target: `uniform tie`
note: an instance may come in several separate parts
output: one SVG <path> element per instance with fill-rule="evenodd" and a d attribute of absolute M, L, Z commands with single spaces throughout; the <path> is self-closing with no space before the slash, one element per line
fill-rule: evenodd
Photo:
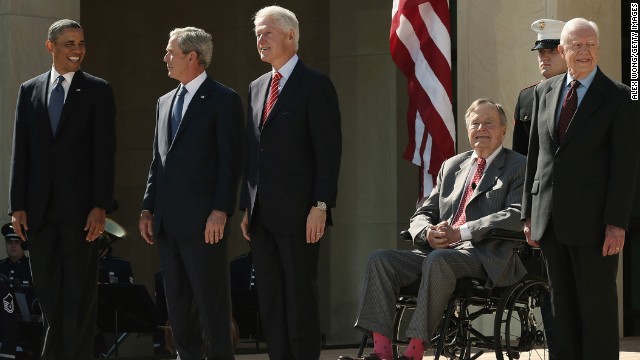
<path fill-rule="evenodd" d="M 65 91 L 62 83 L 65 79 L 61 74 L 57 79 L 57 85 L 53 88 L 50 96 L 48 109 L 52 131 L 53 135 L 55 136 L 58 128 L 64 103 L 65 95 Z"/>
<path fill-rule="evenodd" d="M 486 159 L 482 158 L 478 158 L 476 170 L 464 194 L 464 196 L 456 214 L 453 221 L 453 227 L 458 227 L 461 225 L 466 223 L 466 207 L 482 177 L 486 163 Z"/>
<path fill-rule="evenodd" d="M 178 94 L 173 108 L 171 122 L 171 138 L 173 142 L 173 138 L 174 139 L 179 127 L 182 118 L 183 110 L 184 98 L 187 91 L 186 87 L 182 86 L 180 91 Z"/>
<path fill-rule="evenodd" d="M 280 80 L 283 76 L 278 72 L 274 72 L 272 79 L 269 93 L 266 105 L 265 104 L 262 120 L 262 124 L 264 124 L 276 101 L 277 101 L 279 94 L 278 89 Z"/>
<path fill-rule="evenodd" d="M 581 84 L 576 80 L 572 80 L 570 84 L 571 87 L 567 93 L 563 102 L 558 123 L 557 128 L 559 142 L 562 143 L 566 134 L 566 132 L 577 109 L 578 102 L 576 90 Z"/>

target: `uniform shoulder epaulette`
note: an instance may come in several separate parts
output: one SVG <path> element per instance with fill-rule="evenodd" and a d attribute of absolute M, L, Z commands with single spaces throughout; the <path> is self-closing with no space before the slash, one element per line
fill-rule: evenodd
<path fill-rule="evenodd" d="M 525 90 L 533 87 L 539 84 L 541 82 L 537 82 L 533 84 L 522 89 L 523 90 Z"/>

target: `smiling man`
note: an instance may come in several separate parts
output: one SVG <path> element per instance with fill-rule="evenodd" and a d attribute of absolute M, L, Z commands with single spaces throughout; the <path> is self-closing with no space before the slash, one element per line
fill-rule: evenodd
<path fill-rule="evenodd" d="M 327 225 L 331 225 L 331 208 L 335 206 L 341 155 L 341 121 L 337 95 L 330 78 L 305 66 L 297 55 L 299 36 L 299 25 L 294 13 L 278 6 L 269 6 L 257 12 L 254 23 L 257 49 L 261 60 L 271 65 L 271 70 L 250 84 L 247 118 L 246 143 L 248 157 L 245 162 L 240 208 L 246 210 L 241 225 L 244 236 L 250 242 L 257 279 L 257 286 L 260 310 L 270 358 L 275 360 L 318 359 L 320 352 L 320 336 L 317 278 L 319 244 Z"/>
<path fill-rule="evenodd" d="M 364 356 L 365 360 L 393 360 L 391 342 L 396 308 L 395 303 L 399 289 L 412 283 L 421 277 L 420 289 L 417 300 L 418 304 L 406 332 L 410 342 L 405 353 L 397 359 L 421 360 L 438 325 L 459 278 L 472 277 L 486 280 L 486 287 L 507 286 L 519 280 L 526 272 L 519 258 L 513 253 L 513 242 L 485 239 L 487 232 L 494 228 L 519 231 L 523 228 L 520 222 L 520 205 L 526 157 L 502 146 L 506 131 L 507 121 L 503 107 L 487 99 L 478 99 L 471 104 L 465 115 L 469 141 L 473 149 L 446 160 L 441 167 L 435 188 L 424 203 L 411 218 L 410 231 L 416 250 L 378 250 L 370 255 L 365 273 L 363 296 L 355 327 L 374 339 L 374 353 Z M 353 360 L 347 356 L 341 356 L 340 360 Z"/>
<path fill-rule="evenodd" d="M 76 21 L 64 19 L 53 23 L 49 29 L 46 49 L 52 55 L 53 64 L 51 70 L 22 84 L 19 91 L 15 118 L 13 150 L 11 168 L 9 209 L 15 233 L 24 241 L 29 238 L 30 257 L 34 288 L 42 309 L 45 322 L 45 336 L 42 349 L 42 359 L 71 360 L 91 358 L 97 307 L 97 280 L 98 246 L 94 241 L 104 229 L 106 213 L 113 205 L 115 138 L 115 105 L 111 87 L 106 81 L 83 72 L 80 67 L 86 52 L 83 29 Z"/>
<path fill-rule="evenodd" d="M 558 49 L 568 68 L 567 73 L 543 82 L 536 87 L 534 94 L 534 106 L 522 212 L 527 239 L 532 246 L 540 246 L 547 260 L 553 302 L 557 357 L 562 360 L 581 359 L 619 359 L 618 304 L 616 281 L 619 255 L 623 247 L 634 195 L 640 157 L 636 142 L 640 134 L 638 102 L 631 100 L 629 87 L 607 77 L 598 66 L 600 44 L 597 24 L 577 17 L 567 22 L 562 31 Z"/>

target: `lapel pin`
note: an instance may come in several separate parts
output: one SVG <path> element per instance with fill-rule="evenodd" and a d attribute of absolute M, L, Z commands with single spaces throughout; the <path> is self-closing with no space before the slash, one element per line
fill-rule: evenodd
<path fill-rule="evenodd" d="M 206 97 L 203 95 L 201 95 L 201 99 L 204 99 Z"/>
<path fill-rule="evenodd" d="M 82 90 L 82 89 L 79 88 L 74 91 L 79 92 Z"/>

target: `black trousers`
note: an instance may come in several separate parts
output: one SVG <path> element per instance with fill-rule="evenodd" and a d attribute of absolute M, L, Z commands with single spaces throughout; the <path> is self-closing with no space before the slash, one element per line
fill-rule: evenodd
<path fill-rule="evenodd" d="M 550 281 L 554 316 L 555 351 L 558 359 L 567 360 L 577 359 L 584 360 L 614 360 L 619 358 L 618 303 L 616 280 L 618 264 L 618 255 L 603 257 L 602 252 L 603 243 L 579 245 L 565 245 L 555 235 L 551 225 L 541 240 L 540 245 L 546 258 Z M 604 242 L 604 228 L 602 234 Z"/>
<path fill-rule="evenodd" d="M 44 333 L 42 351 L 42 359 L 51 360 L 84 360 L 93 358 L 93 347 L 96 322 L 98 293 L 97 288 L 98 246 L 96 242 L 87 242 L 83 224 L 67 224 L 59 221 L 55 218 L 50 217 L 34 231 L 28 231 L 30 258 L 34 289 L 42 309 L 44 322 Z"/>
<path fill-rule="evenodd" d="M 231 338 L 231 303 L 229 285 L 229 265 L 227 252 L 228 226 L 226 226 L 224 238 L 216 244 L 205 244 L 204 227 L 202 237 L 190 238 L 169 235 L 162 229 L 158 239 L 169 319 L 180 360 L 194 360 L 198 359 L 217 360 L 234 359 Z"/>
<path fill-rule="evenodd" d="M 320 355 L 320 334 L 318 300 L 317 272 L 319 252 L 319 243 L 311 244 L 306 243 L 306 236 L 304 232 L 294 235 L 282 235 L 273 233 L 261 222 L 259 206 L 255 204 L 250 227 L 252 256 L 256 273 L 256 282 L 260 312 L 270 360 L 318 360 Z"/>

